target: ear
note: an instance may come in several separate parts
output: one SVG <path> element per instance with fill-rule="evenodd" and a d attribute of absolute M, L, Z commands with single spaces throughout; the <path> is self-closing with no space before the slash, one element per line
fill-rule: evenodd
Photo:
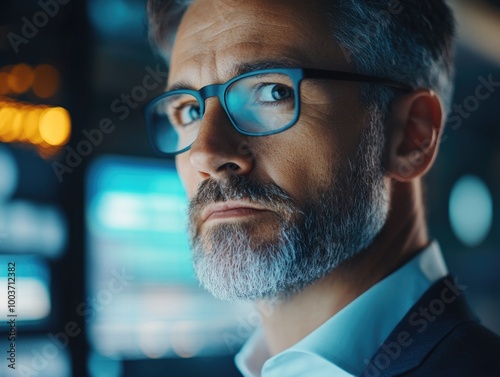
<path fill-rule="evenodd" d="M 424 175 L 430 168 L 437 154 L 440 136 L 443 128 L 444 118 L 443 109 L 439 97 L 431 90 L 420 89 L 397 99 L 392 106 L 388 120 L 387 147 L 387 164 L 386 174 L 397 181 L 402 182 L 408 182 Z"/>

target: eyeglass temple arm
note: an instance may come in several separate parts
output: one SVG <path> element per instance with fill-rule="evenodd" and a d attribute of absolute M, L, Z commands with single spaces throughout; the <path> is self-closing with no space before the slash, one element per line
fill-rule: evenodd
<path fill-rule="evenodd" d="M 304 76 L 305 78 L 320 79 L 330 79 L 346 81 L 352 81 L 365 82 L 384 85 L 390 87 L 407 92 L 411 92 L 415 89 L 409 85 L 395 81 L 378 77 L 370 76 L 362 74 L 357 73 L 334 71 L 323 70 L 315 69 L 303 69 Z"/>

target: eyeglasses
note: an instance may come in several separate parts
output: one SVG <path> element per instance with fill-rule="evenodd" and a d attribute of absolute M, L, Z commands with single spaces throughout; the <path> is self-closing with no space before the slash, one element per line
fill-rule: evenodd
<path fill-rule="evenodd" d="M 261 136 L 272 135 L 287 130 L 297 122 L 300 112 L 300 82 L 305 79 L 326 79 L 363 82 L 383 85 L 407 92 L 414 90 L 411 86 L 387 79 L 353 73 L 313 69 L 293 68 L 278 68 L 257 70 L 237 76 L 223 84 L 208 85 L 199 90 L 181 89 L 167 92 L 150 101 L 145 108 L 145 116 L 150 140 L 155 148 L 164 155 L 172 156 L 187 151 L 197 138 L 205 108 L 205 100 L 210 97 L 218 97 L 222 106 L 235 129 L 242 134 L 250 136 Z"/>

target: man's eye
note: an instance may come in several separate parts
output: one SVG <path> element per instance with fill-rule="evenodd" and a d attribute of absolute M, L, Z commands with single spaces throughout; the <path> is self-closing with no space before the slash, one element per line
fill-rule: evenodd
<path fill-rule="evenodd" d="M 198 105 L 194 105 L 190 104 L 191 105 L 185 105 L 177 109 L 176 108 L 176 113 L 177 123 L 183 126 L 186 126 L 200 119 L 200 110 Z"/>
<path fill-rule="evenodd" d="M 281 84 L 263 84 L 260 90 L 260 94 L 258 100 L 261 102 L 269 102 L 284 101 L 288 99 L 293 97 L 293 89 L 285 85 Z"/>

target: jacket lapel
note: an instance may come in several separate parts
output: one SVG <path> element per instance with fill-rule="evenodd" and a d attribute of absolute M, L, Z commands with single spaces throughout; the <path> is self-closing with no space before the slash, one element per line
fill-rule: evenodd
<path fill-rule="evenodd" d="M 463 322 L 478 321 L 468 307 L 463 292 L 467 287 L 459 285 L 456 278 L 449 275 L 434 284 L 409 311 L 392 332 L 381 347 L 377 351 L 367 365 L 362 375 L 364 377 L 386 377 L 399 375 L 420 365 L 424 359 L 437 345 L 447 335 L 456 327 Z"/>

